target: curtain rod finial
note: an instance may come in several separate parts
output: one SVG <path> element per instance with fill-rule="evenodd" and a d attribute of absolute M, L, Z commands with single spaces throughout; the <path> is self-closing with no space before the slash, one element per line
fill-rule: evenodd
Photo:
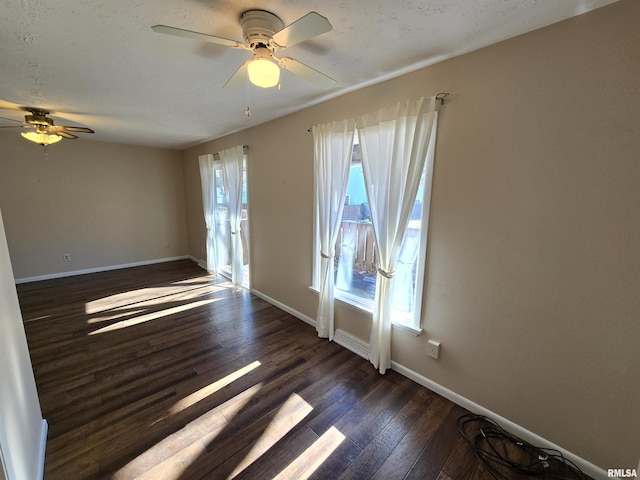
<path fill-rule="evenodd" d="M 449 94 L 448 92 L 440 92 L 442 93 L 438 93 L 435 97 L 435 100 L 440 102 L 441 105 L 443 105 L 446 97 L 450 95 Z"/>

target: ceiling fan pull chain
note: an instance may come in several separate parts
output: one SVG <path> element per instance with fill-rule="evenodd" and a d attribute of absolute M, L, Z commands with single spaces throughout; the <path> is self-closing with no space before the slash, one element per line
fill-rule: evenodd
<path fill-rule="evenodd" d="M 251 115 L 250 100 L 250 96 L 251 90 L 250 83 L 248 78 L 247 76 L 246 83 L 246 99 L 247 107 L 245 113 L 248 119 Z"/>

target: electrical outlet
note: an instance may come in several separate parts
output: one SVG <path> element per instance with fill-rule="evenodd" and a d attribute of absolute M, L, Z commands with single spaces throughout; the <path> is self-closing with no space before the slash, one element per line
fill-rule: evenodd
<path fill-rule="evenodd" d="M 436 341 L 432 340 L 429 340 L 427 344 L 427 354 L 431 357 L 435 359 L 438 359 L 439 357 L 440 343 Z"/>
<path fill-rule="evenodd" d="M 64 253 L 63 255 L 63 259 L 66 263 L 67 262 L 71 261 L 71 255 L 68 253 Z"/>

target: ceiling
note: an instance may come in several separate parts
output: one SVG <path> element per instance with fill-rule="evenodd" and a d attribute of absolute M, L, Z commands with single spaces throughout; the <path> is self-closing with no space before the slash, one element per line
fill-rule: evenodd
<path fill-rule="evenodd" d="M 83 142 L 90 137 L 102 141 L 180 149 L 274 119 L 335 96 L 568 18 L 610 3 L 616 0 L 273 0 L 111 0 L 107 2 L 67 0 L 16 0 L 1 2 L 0 17 L 0 126 L 17 125 L 26 113 L 19 108 L 26 106 L 49 109 L 57 125 L 87 125 L 96 131 L 95 135 L 80 134 Z M 238 20 L 243 10 L 261 8 L 277 14 L 286 26 L 310 11 L 316 11 L 330 20 L 333 30 L 282 51 L 284 55 L 292 57 L 334 78 L 338 84 L 327 91 L 287 71 L 282 72 L 281 89 L 247 86 L 231 91 L 221 89 L 227 80 L 252 53 L 210 43 L 155 33 L 150 26 L 163 24 L 242 41 L 242 31 Z M 248 105 L 252 116 L 245 114 Z"/>

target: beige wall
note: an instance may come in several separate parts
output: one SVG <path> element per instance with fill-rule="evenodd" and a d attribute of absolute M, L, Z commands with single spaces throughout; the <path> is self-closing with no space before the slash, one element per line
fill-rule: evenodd
<path fill-rule="evenodd" d="M 278 120 L 196 147 L 185 152 L 185 175 L 191 255 L 204 258 L 204 233 L 197 156 L 240 144 L 249 144 L 249 191 L 251 206 L 252 282 L 255 289 L 309 317 L 315 317 L 317 297 L 307 288 L 311 281 L 312 229 L 312 137 L 306 130 L 313 124 L 355 116 L 404 99 L 446 91 L 452 94 L 441 111 L 438 133 L 423 322 L 426 335 L 415 337 L 395 329 L 392 350 L 393 360 L 601 467 L 636 467 L 640 453 L 640 356 L 637 349 L 640 336 L 640 59 L 640 1 L 625 0 L 602 9 L 338 98 Z M 337 326 L 367 341 L 370 321 L 350 309 L 337 308 Z M 428 337 L 442 341 L 442 356 L 437 362 L 425 354 Z"/>
<path fill-rule="evenodd" d="M 29 278 L 175 257 L 188 254 L 185 200 L 181 153 L 176 151 L 104 143 L 86 140 L 64 141 L 48 147 L 48 156 L 44 156 L 43 148 L 24 140 L 14 130 L 0 130 L 0 206 L 4 213 L 6 231 L 16 279 Z M 63 262 L 63 253 L 71 254 L 71 262 Z"/>

